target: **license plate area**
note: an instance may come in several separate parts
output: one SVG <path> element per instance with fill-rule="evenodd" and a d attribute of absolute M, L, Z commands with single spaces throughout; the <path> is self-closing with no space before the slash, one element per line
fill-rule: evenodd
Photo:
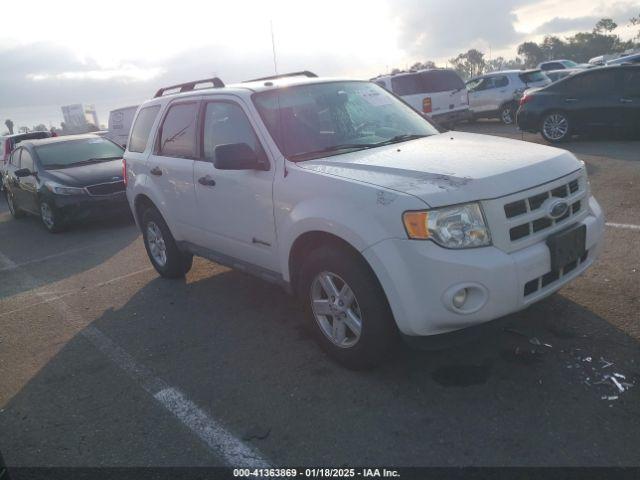
<path fill-rule="evenodd" d="M 563 267 L 577 260 L 583 256 L 586 250 L 586 225 L 577 225 L 549 236 L 546 242 L 550 252 L 551 262 L 551 271 L 558 271 Z"/>

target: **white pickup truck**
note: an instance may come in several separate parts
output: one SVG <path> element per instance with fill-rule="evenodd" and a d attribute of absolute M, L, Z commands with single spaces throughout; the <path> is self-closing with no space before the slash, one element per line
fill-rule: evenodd
<path fill-rule="evenodd" d="M 163 277 L 179 277 L 188 272 L 195 254 L 276 282 L 301 298 L 320 345 L 336 360 L 351 368 L 365 368 L 383 360 L 399 336 L 416 337 L 445 333 L 484 322 L 515 312 L 555 292 L 587 269 L 598 256 L 605 227 L 602 211 L 590 190 L 584 163 L 565 150 L 512 140 L 459 132 L 440 132 L 425 118 L 383 88 L 371 82 L 317 78 L 308 71 L 225 86 L 218 78 L 164 88 L 139 108 L 123 160 L 127 194 L 152 264 Z"/>

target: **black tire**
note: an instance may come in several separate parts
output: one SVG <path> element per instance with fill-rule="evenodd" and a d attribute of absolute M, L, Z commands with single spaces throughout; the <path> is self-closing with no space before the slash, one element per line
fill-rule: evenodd
<path fill-rule="evenodd" d="M 150 260 L 155 269 L 162 277 L 169 278 L 180 278 L 184 277 L 192 267 L 193 255 L 180 251 L 175 240 L 161 214 L 154 207 L 149 207 L 142 213 L 142 230 L 145 247 Z M 158 227 L 161 234 L 165 249 L 166 260 L 164 264 L 157 260 L 152 252 L 149 240 L 149 229 L 152 224 Z"/>
<path fill-rule="evenodd" d="M 304 306 L 309 328 L 313 331 L 315 338 L 326 353 L 335 360 L 347 368 L 357 370 L 372 368 L 384 362 L 397 344 L 399 336 L 393 317 L 384 292 L 377 279 L 364 260 L 355 253 L 341 246 L 330 245 L 321 247 L 311 252 L 302 265 L 299 277 L 298 294 Z M 312 290 L 316 277 L 322 272 L 330 272 L 342 278 L 354 293 L 361 319 L 361 333 L 356 343 L 348 347 L 340 347 L 333 343 L 323 331 L 313 312 L 312 305 Z"/>
<path fill-rule="evenodd" d="M 13 218 L 17 219 L 24 218 L 25 214 L 15 203 L 13 195 L 9 190 L 5 189 L 4 192 L 6 201 L 10 212 Z"/>
<path fill-rule="evenodd" d="M 511 125 L 515 124 L 516 108 L 513 103 L 509 103 L 503 105 L 500 109 L 499 114 L 499 118 L 501 122 L 505 125 Z"/>
<path fill-rule="evenodd" d="M 43 226 L 51 233 L 60 233 L 64 230 L 66 226 L 60 217 L 59 213 L 56 210 L 49 202 L 45 201 L 40 201 L 39 207 L 40 213 L 40 218 Z M 45 216 L 44 209 L 48 209 L 51 214 L 49 219 Z"/>
<path fill-rule="evenodd" d="M 571 136 L 571 123 L 567 113 L 560 111 L 552 111 L 544 114 L 540 123 L 540 132 L 542 136 L 547 142 L 554 143 L 560 143 L 568 140 Z M 557 118 L 556 123 L 564 121 L 564 133 L 555 135 L 548 131 L 545 124 L 549 121 L 552 121 L 553 117 Z"/>

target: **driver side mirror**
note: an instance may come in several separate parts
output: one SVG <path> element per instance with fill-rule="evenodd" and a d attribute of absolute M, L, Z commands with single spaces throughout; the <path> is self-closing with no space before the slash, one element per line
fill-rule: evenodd
<path fill-rule="evenodd" d="M 15 171 L 14 170 L 14 175 L 19 178 L 23 178 L 33 175 L 35 174 L 29 170 L 31 169 L 26 168 L 22 168 Z"/>
<path fill-rule="evenodd" d="M 215 149 L 215 156 L 214 165 L 216 169 L 223 170 L 268 170 L 269 166 L 265 159 L 260 157 L 247 143 L 235 143 L 231 144 L 218 145 Z"/>

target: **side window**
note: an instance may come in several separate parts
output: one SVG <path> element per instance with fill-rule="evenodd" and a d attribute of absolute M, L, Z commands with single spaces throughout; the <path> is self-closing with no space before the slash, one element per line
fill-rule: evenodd
<path fill-rule="evenodd" d="M 241 107 L 235 103 L 225 102 L 210 102 L 206 104 L 203 133 L 204 157 L 209 160 L 215 160 L 215 148 L 220 145 L 240 143 L 245 143 L 249 145 L 260 158 L 265 156 L 264 151 L 250 123 Z"/>
<path fill-rule="evenodd" d="M 175 104 L 170 107 L 162 125 L 158 149 L 158 154 L 162 156 L 188 158 L 195 158 L 197 154 L 196 141 L 196 130 L 198 110 L 198 104 L 197 102 Z"/>
<path fill-rule="evenodd" d="M 564 90 L 570 93 L 581 95 L 607 94 L 615 89 L 615 82 L 614 71 L 595 71 L 579 75 L 564 84 Z"/>
<path fill-rule="evenodd" d="M 142 153 L 146 148 L 151 130 L 157 115 L 160 109 L 159 105 L 143 108 L 139 113 L 133 126 L 128 144 L 128 150 L 132 152 L 137 152 Z"/>
<path fill-rule="evenodd" d="M 20 168 L 24 168 L 29 169 L 32 173 L 34 169 L 33 159 L 31 155 L 27 149 L 23 148 L 21 149 Z"/>
<path fill-rule="evenodd" d="M 623 72 L 623 96 L 633 98 L 640 98 L 640 69 L 628 69 Z"/>
<path fill-rule="evenodd" d="M 497 76 L 499 77 L 494 77 L 494 87 L 498 88 L 502 88 L 508 86 L 509 82 L 508 77 L 504 76 Z"/>
<path fill-rule="evenodd" d="M 399 96 L 410 95 L 416 94 L 420 92 L 420 77 L 416 74 L 411 75 L 404 75 L 391 78 L 392 89 L 395 94 Z"/>
<path fill-rule="evenodd" d="M 20 168 L 20 153 L 22 149 L 17 149 L 12 152 L 10 159 L 10 164 L 16 168 Z"/>

